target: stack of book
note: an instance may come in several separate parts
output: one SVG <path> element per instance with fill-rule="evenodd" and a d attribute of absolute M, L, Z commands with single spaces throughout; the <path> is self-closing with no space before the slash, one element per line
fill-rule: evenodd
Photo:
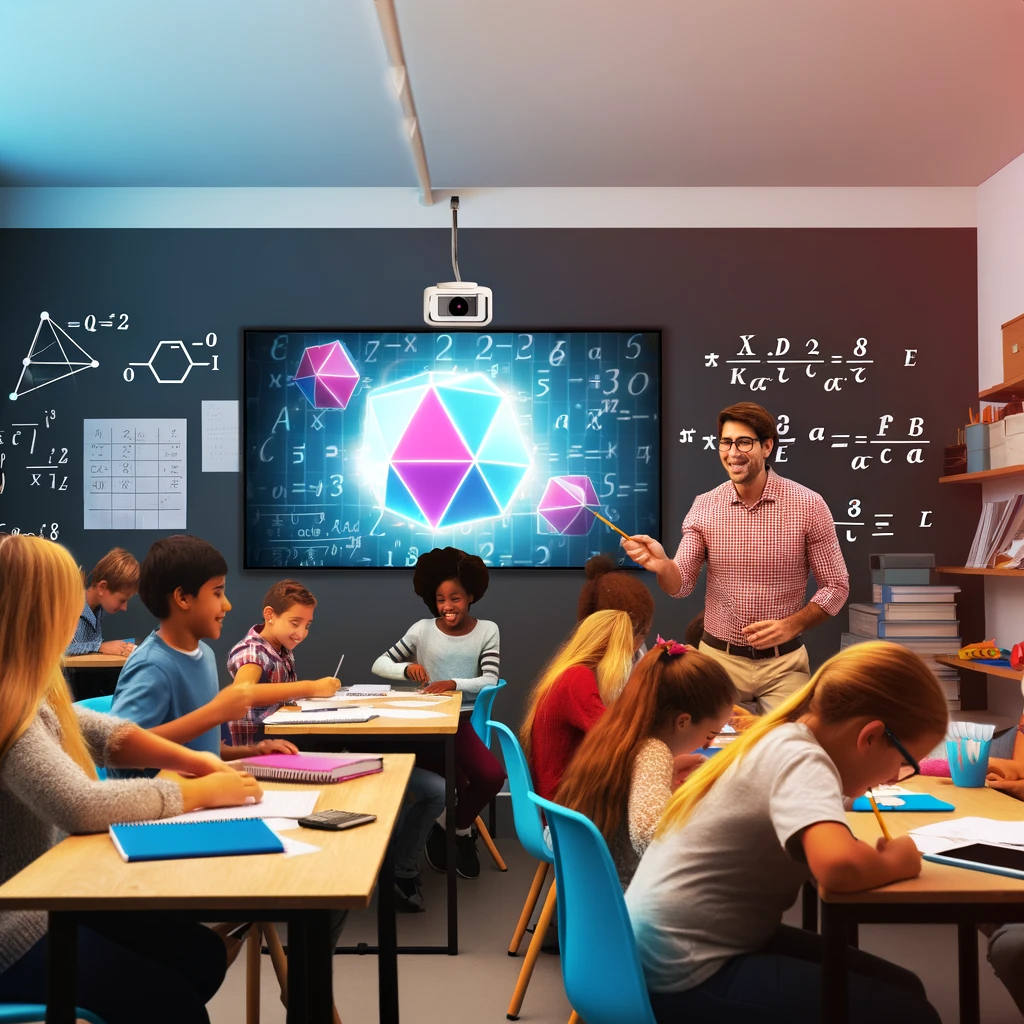
<path fill-rule="evenodd" d="M 1010 499 L 983 503 L 982 510 L 971 549 L 966 562 L 967 567 L 1021 568 L 1024 561 L 1024 494 L 1016 494 Z"/>
<path fill-rule="evenodd" d="M 935 560 L 932 553 L 892 553 L 870 555 L 873 591 L 871 603 L 850 603 L 849 608 L 849 631 L 843 634 L 841 648 L 872 639 L 882 639 L 905 646 L 922 657 L 937 677 L 953 710 L 959 710 L 959 675 L 956 669 L 934 662 L 934 654 L 956 654 L 961 645 L 955 602 L 960 587 L 931 584 L 931 575 Z"/>

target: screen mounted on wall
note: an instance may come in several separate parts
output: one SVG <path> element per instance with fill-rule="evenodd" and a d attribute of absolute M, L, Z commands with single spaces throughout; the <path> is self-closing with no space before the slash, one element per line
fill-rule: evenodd
<path fill-rule="evenodd" d="M 246 567 L 410 567 L 424 550 L 450 544 L 481 556 L 491 567 L 579 567 L 601 550 L 622 561 L 619 537 L 598 516 L 629 532 L 660 536 L 660 333 L 656 331 L 469 332 L 246 330 L 245 339 Z"/>

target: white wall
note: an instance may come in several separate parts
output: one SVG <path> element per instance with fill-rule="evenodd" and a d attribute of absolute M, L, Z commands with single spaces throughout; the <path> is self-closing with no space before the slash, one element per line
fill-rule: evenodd
<path fill-rule="evenodd" d="M 1024 156 L 1020 156 L 979 186 L 977 193 L 979 326 L 979 386 L 983 389 L 1003 381 L 1002 354 L 1000 325 L 1024 312 Z M 994 637 L 1005 647 L 1024 640 L 1024 581 L 996 577 L 985 580 L 986 610 L 986 638 Z M 989 709 L 1014 716 L 1020 715 L 1022 702 L 1020 689 L 1011 681 L 989 677 Z M 984 500 L 994 500 L 1009 496 L 1024 488 L 1024 476 L 984 485 Z"/>

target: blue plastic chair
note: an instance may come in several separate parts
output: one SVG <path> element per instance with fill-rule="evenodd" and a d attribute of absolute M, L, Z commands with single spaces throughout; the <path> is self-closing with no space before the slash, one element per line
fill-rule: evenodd
<path fill-rule="evenodd" d="M 491 719 L 494 701 L 499 691 L 507 685 L 505 679 L 499 679 L 498 683 L 485 687 L 477 694 L 470 720 L 472 727 L 484 745 L 490 750 L 492 741 L 491 730 L 488 726 L 488 720 Z M 489 809 L 489 817 L 488 828 L 483 831 L 489 831 L 489 837 L 493 839 L 497 834 L 496 823 L 496 807 L 495 798 L 491 798 Z M 507 870 L 502 861 L 500 866 L 501 870 Z M 478 830 L 482 823 L 478 817 Z M 494 845 L 490 842 L 489 847 Z"/>
<path fill-rule="evenodd" d="M 44 1021 L 46 1016 L 46 1006 L 39 1004 L 19 1004 L 0 1004 L 0 1024 L 26 1024 L 26 1022 L 35 1022 Z M 76 1008 L 76 1014 L 79 1019 L 90 1022 L 90 1024 L 107 1024 L 104 1020 L 90 1011 L 82 1008 Z"/>
<path fill-rule="evenodd" d="M 76 705 L 92 710 L 98 713 L 110 714 L 113 702 L 113 695 L 102 695 L 97 697 L 86 698 L 75 702 Z M 96 766 L 97 776 L 99 780 L 105 780 L 107 776 L 106 770 L 102 767 Z M 0 1016 L 0 1024 L 3 1024 L 4 1017 Z"/>
<path fill-rule="evenodd" d="M 516 955 L 537 903 L 549 869 L 553 861 L 553 853 L 545 839 L 543 822 L 539 811 L 530 798 L 534 793 L 531 773 L 524 753 L 516 737 L 508 727 L 501 723 L 491 720 L 486 723 L 497 735 L 504 759 L 512 803 L 514 824 L 520 843 L 539 863 L 525 904 L 508 950 L 510 956 Z M 554 912 L 555 900 L 555 886 L 553 882 L 549 889 L 513 994 L 507 1015 L 509 1019 L 516 1020 L 548 927 Z"/>
<path fill-rule="evenodd" d="M 574 1011 L 587 1024 L 655 1024 L 638 951 L 618 876 L 604 837 L 587 817 L 530 793 L 529 799 L 544 812 L 552 837 L 556 879 L 559 887 L 558 922 L 562 973 L 565 990 Z"/>

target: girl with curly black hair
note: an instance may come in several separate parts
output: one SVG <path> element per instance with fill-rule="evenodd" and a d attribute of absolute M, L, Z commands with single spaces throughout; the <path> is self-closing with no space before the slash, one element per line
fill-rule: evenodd
<path fill-rule="evenodd" d="M 463 712 L 471 709 L 477 692 L 498 681 L 499 655 L 499 632 L 496 623 L 471 616 L 471 607 L 482 598 L 488 587 L 488 570 L 482 559 L 453 547 L 434 549 L 419 556 L 412 584 L 432 615 L 416 622 L 398 642 L 372 664 L 374 674 L 393 680 L 409 679 L 419 684 L 422 692 L 437 694 L 461 691 Z M 468 715 L 464 715 L 455 739 L 457 807 L 456 838 L 458 873 L 466 878 L 478 877 L 480 869 L 472 823 L 505 782 L 502 766 L 478 738 Z M 427 862 L 438 871 L 446 870 L 444 826 L 438 822 L 425 837 Z M 410 891 L 419 880 L 415 868 L 418 849 L 404 862 L 396 853 L 396 878 L 401 889 L 403 872 Z M 443 773 L 443 760 L 418 757 L 419 766 Z"/>

